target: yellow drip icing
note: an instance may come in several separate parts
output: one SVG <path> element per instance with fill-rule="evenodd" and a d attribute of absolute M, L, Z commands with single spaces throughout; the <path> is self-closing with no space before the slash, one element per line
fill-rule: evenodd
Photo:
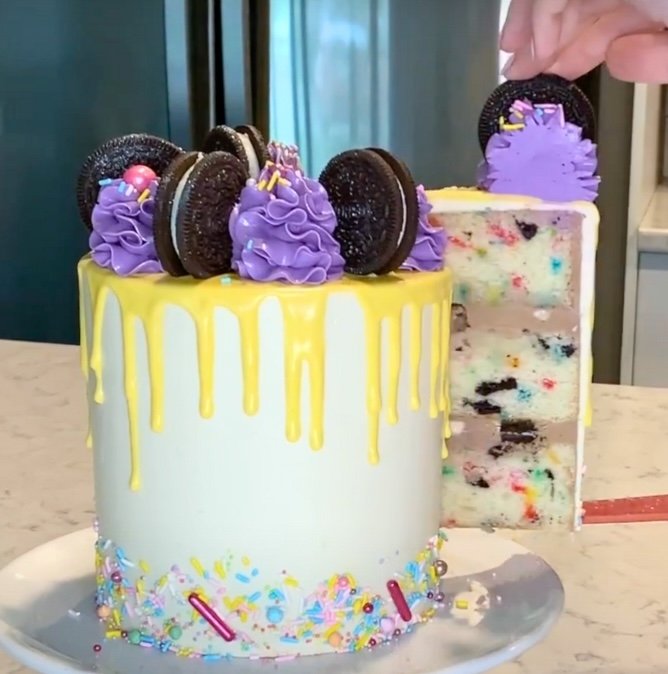
<path fill-rule="evenodd" d="M 243 398 L 243 408 L 245 413 L 250 416 L 257 414 L 259 407 L 259 346 L 258 307 L 261 299 L 258 299 L 251 310 L 237 315 L 239 324 L 241 348 L 241 360 L 244 385 Z"/>
<path fill-rule="evenodd" d="M 389 357 L 387 420 L 390 425 L 394 425 L 398 423 L 398 398 L 401 363 L 402 335 L 402 313 L 400 311 L 388 318 L 388 339 Z"/>
<path fill-rule="evenodd" d="M 383 324 L 387 325 L 385 344 L 387 348 L 387 422 L 397 424 L 401 365 L 405 349 L 402 338 L 404 309 L 410 308 L 408 351 L 410 373 L 409 396 L 411 410 L 420 408 L 420 369 L 424 310 L 431 309 L 431 335 L 429 413 L 433 417 L 448 409 L 447 367 L 451 289 L 451 272 L 405 273 L 378 278 L 349 278 L 312 288 L 249 282 L 238 279 L 223 286 L 218 278 L 200 281 L 188 278 L 172 279 L 158 274 L 125 279 L 99 267 L 86 257 L 79 264 L 80 284 L 88 284 L 89 293 L 81 292 L 82 305 L 89 296 L 93 332 L 88 335 L 85 308 L 82 312 L 82 371 L 95 374 L 94 402 L 104 403 L 103 366 L 103 330 L 107 300 L 112 293 L 118 302 L 122 323 L 124 386 L 129 421 L 132 489 L 140 489 L 139 405 L 137 386 L 137 324 L 144 330 L 150 381 L 150 428 L 157 433 L 164 428 L 164 315 L 166 306 L 181 308 L 191 316 L 196 332 L 199 385 L 199 412 L 205 419 L 215 415 L 215 309 L 225 308 L 236 317 L 240 333 L 244 412 L 252 416 L 260 407 L 259 356 L 260 349 L 259 310 L 265 298 L 276 297 L 283 315 L 285 384 L 285 433 L 290 442 L 302 438 L 302 381 L 307 370 L 310 448 L 318 450 L 324 445 L 325 325 L 328 299 L 334 294 L 353 293 L 364 313 L 366 336 L 368 439 L 368 460 L 375 465 L 380 459 L 378 440 L 383 401 L 381 393 L 383 347 Z"/>
<path fill-rule="evenodd" d="M 308 368 L 311 402 L 311 424 L 309 436 L 311 449 L 316 450 L 321 449 L 324 441 L 324 346 L 325 342 L 324 325 L 326 309 L 326 296 L 307 292 L 302 294 L 279 298 L 283 314 L 284 324 L 284 353 L 286 397 L 286 436 L 289 441 L 296 442 L 301 436 L 300 410 L 301 406 L 301 388 L 304 366 Z"/>
<path fill-rule="evenodd" d="M 430 400 L 429 405 L 430 415 L 433 419 L 438 417 L 441 398 L 441 390 L 439 387 L 439 378 L 441 370 L 441 364 L 443 347 L 442 324 L 442 306 L 441 302 L 435 302 L 432 307 L 432 340 L 431 349 L 432 353 L 430 379 Z"/>
<path fill-rule="evenodd" d="M 164 399 L 164 374 L 162 365 L 163 361 L 163 344 L 161 332 L 161 327 L 163 319 L 163 310 L 162 306 L 156 306 L 146 318 L 142 321 L 146 337 L 146 345 L 148 357 L 148 363 L 150 378 L 151 420 L 151 427 L 154 432 L 162 432 L 164 425 L 163 415 Z"/>
<path fill-rule="evenodd" d="M 421 358 L 422 312 L 421 308 L 416 304 L 411 304 L 410 327 L 410 404 L 411 410 L 417 410 L 420 408 L 419 375 Z"/>

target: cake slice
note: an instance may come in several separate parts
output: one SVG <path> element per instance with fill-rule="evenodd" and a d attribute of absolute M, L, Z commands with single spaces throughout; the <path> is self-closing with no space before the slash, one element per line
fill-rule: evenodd
<path fill-rule="evenodd" d="M 594 293 L 594 271 L 598 218 L 597 208 L 587 202 L 549 203 L 534 198 L 491 195 L 481 191 L 449 189 L 429 193 L 432 223 L 448 232 L 447 263 L 455 277 L 451 346 L 452 436 L 448 442 L 449 456 L 444 464 L 443 508 L 446 524 L 460 526 L 529 527 L 569 528 L 577 524 L 580 516 L 580 485 L 583 466 L 583 435 L 587 415 L 591 364 L 591 339 Z"/>

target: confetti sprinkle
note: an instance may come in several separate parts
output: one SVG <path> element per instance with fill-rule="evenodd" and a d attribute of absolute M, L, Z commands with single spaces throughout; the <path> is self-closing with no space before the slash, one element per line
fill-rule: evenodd
<path fill-rule="evenodd" d="M 193 607 L 212 627 L 225 641 L 230 642 L 236 638 L 236 634 L 208 604 L 197 594 L 191 593 L 188 597 L 188 601 Z"/>
<path fill-rule="evenodd" d="M 387 584 L 387 588 L 400 616 L 404 621 L 409 622 L 412 617 L 412 613 L 407 603 L 400 586 L 396 580 L 390 580 Z"/>

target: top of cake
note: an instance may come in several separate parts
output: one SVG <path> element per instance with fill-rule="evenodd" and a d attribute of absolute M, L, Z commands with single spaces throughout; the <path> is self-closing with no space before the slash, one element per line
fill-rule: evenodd
<path fill-rule="evenodd" d="M 95 151 L 84 164 L 77 184 L 81 217 L 91 231 L 89 240 L 93 262 L 121 276 L 159 273 L 203 279 L 236 274 L 251 281 L 314 285 L 337 281 L 346 273 L 359 276 L 387 274 L 398 270 L 424 272 L 442 270 L 446 234 L 429 223 L 430 206 L 422 186 L 416 186 L 407 166 L 384 149 L 349 150 L 334 157 L 317 180 L 305 174 L 296 147 L 273 141 L 266 145 L 259 131 L 251 126 L 233 128 L 222 126 L 211 129 L 200 152 L 187 152 L 160 138 L 138 133 L 110 140 Z"/>
<path fill-rule="evenodd" d="M 359 276 L 382 275 L 397 271 L 430 272 L 442 269 L 447 237 L 441 226 L 430 219 L 431 205 L 422 186 L 416 185 L 407 166 L 387 151 L 374 148 L 350 150 L 333 157 L 317 180 L 304 172 L 297 147 L 274 141 L 266 144 L 259 131 L 250 125 L 236 127 L 218 126 L 209 132 L 199 152 L 186 152 L 163 139 L 143 134 L 127 135 L 104 143 L 86 160 L 77 183 L 80 213 L 89 230 L 92 260 L 122 276 L 165 272 L 174 277 L 189 275 L 199 279 L 232 274 L 257 282 L 279 282 L 306 286 L 338 281 L 345 273 Z M 596 200 L 599 185 L 593 111 L 585 95 L 572 83 L 550 74 L 529 80 L 504 82 L 489 97 L 480 115 L 479 133 L 484 155 L 477 174 L 478 191 L 496 195 L 520 195 L 557 203 Z"/>

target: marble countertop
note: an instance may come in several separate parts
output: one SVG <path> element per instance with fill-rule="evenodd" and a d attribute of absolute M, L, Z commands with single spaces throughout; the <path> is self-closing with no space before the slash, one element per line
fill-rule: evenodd
<path fill-rule="evenodd" d="M 499 674 L 663 674 L 668 673 L 668 583 L 665 579 L 668 554 L 668 522 L 618 525 L 588 525 L 578 534 L 516 533 L 508 535 L 545 558 L 559 573 L 566 589 L 566 612 L 548 638 L 518 661 L 493 670 Z M 84 388 L 78 366 L 78 351 L 75 347 L 0 341 L 0 567 L 31 548 L 61 535 L 89 526 L 93 517 L 91 454 L 84 448 L 85 420 Z M 668 493 L 668 390 L 609 386 L 594 387 L 594 425 L 588 437 L 584 495 L 587 500 Z M 27 670 L 0 653 L 0 674 L 27 674 Z"/>

